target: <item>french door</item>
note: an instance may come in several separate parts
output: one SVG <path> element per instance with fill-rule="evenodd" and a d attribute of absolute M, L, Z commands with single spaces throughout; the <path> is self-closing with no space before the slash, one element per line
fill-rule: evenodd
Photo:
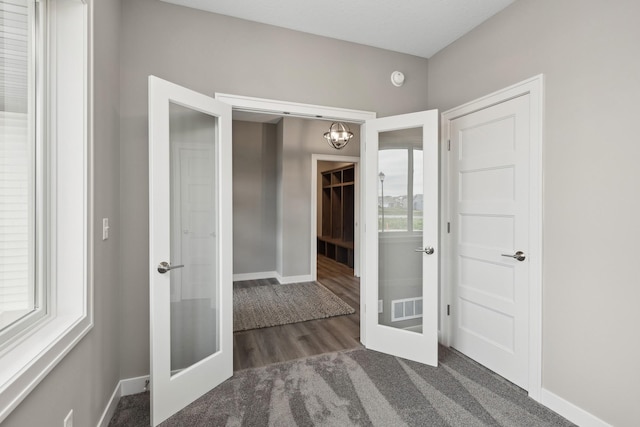
<path fill-rule="evenodd" d="M 427 111 L 366 121 L 365 206 L 366 223 L 365 234 L 365 327 L 367 348 L 427 364 L 437 367 L 438 353 L 438 282 L 439 255 L 438 228 L 439 204 L 438 111 Z"/>
<path fill-rule="evenodd" d="M 212 98 L 155 77 L 149 76 L 149 127 L 150 317 L 151 339 L 151 419 L 154 427 L 232 375 L 232 200 L 231 159 L 231 107 Z"/>

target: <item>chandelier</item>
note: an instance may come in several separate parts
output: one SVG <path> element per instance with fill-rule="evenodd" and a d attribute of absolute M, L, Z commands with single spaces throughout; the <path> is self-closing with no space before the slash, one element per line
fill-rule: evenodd
<path fill-rule="evenodd" d="M 353 136 L 353 134 L 346 125 L 341 122 L 333 122 L 330 127 L 329 131 L 324 133 L 324 138 L 328 141 L 329 145 L 336 149 L 341 149 L 345 147 L 349 141 Z"/>

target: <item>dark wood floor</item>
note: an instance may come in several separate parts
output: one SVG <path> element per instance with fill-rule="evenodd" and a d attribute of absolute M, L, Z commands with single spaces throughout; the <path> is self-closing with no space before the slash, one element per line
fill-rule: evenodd
<path fill-rule="evenodd" d="M 353 269 L 323 256 L 318 256 L 318 281 L 341 298 L 356 310 L 354 314 L 253 330 L 234 332 L 234 371 L 286 361 L 323 353 L 360 347 L 360 279 L 353 276 Z M 246 281 L 233 286 L 257 286 L 271 283 L 268 281 Z"/>

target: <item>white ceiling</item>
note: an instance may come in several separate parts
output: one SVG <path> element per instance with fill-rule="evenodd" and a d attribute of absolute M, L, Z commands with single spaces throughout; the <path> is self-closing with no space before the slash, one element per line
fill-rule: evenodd
<path fill-rule="evenodd" d="M 167 2 L 276 26 L 428 58 L 516 0 L 322 0 L 162 0 Z"/>

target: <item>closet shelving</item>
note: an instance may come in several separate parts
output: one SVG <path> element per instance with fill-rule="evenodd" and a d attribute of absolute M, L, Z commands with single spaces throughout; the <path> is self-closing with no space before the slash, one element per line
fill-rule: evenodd
<path fill-rule="evenodd" d="M 318 254 L 324 255 L 346 265 L 353 268 L 354 264 L 354 221 L 355 169 L 354 165 L 343 167 L 322 172 L 322 222 L 321 227 L 322 235 L 317 238 Z"/>

